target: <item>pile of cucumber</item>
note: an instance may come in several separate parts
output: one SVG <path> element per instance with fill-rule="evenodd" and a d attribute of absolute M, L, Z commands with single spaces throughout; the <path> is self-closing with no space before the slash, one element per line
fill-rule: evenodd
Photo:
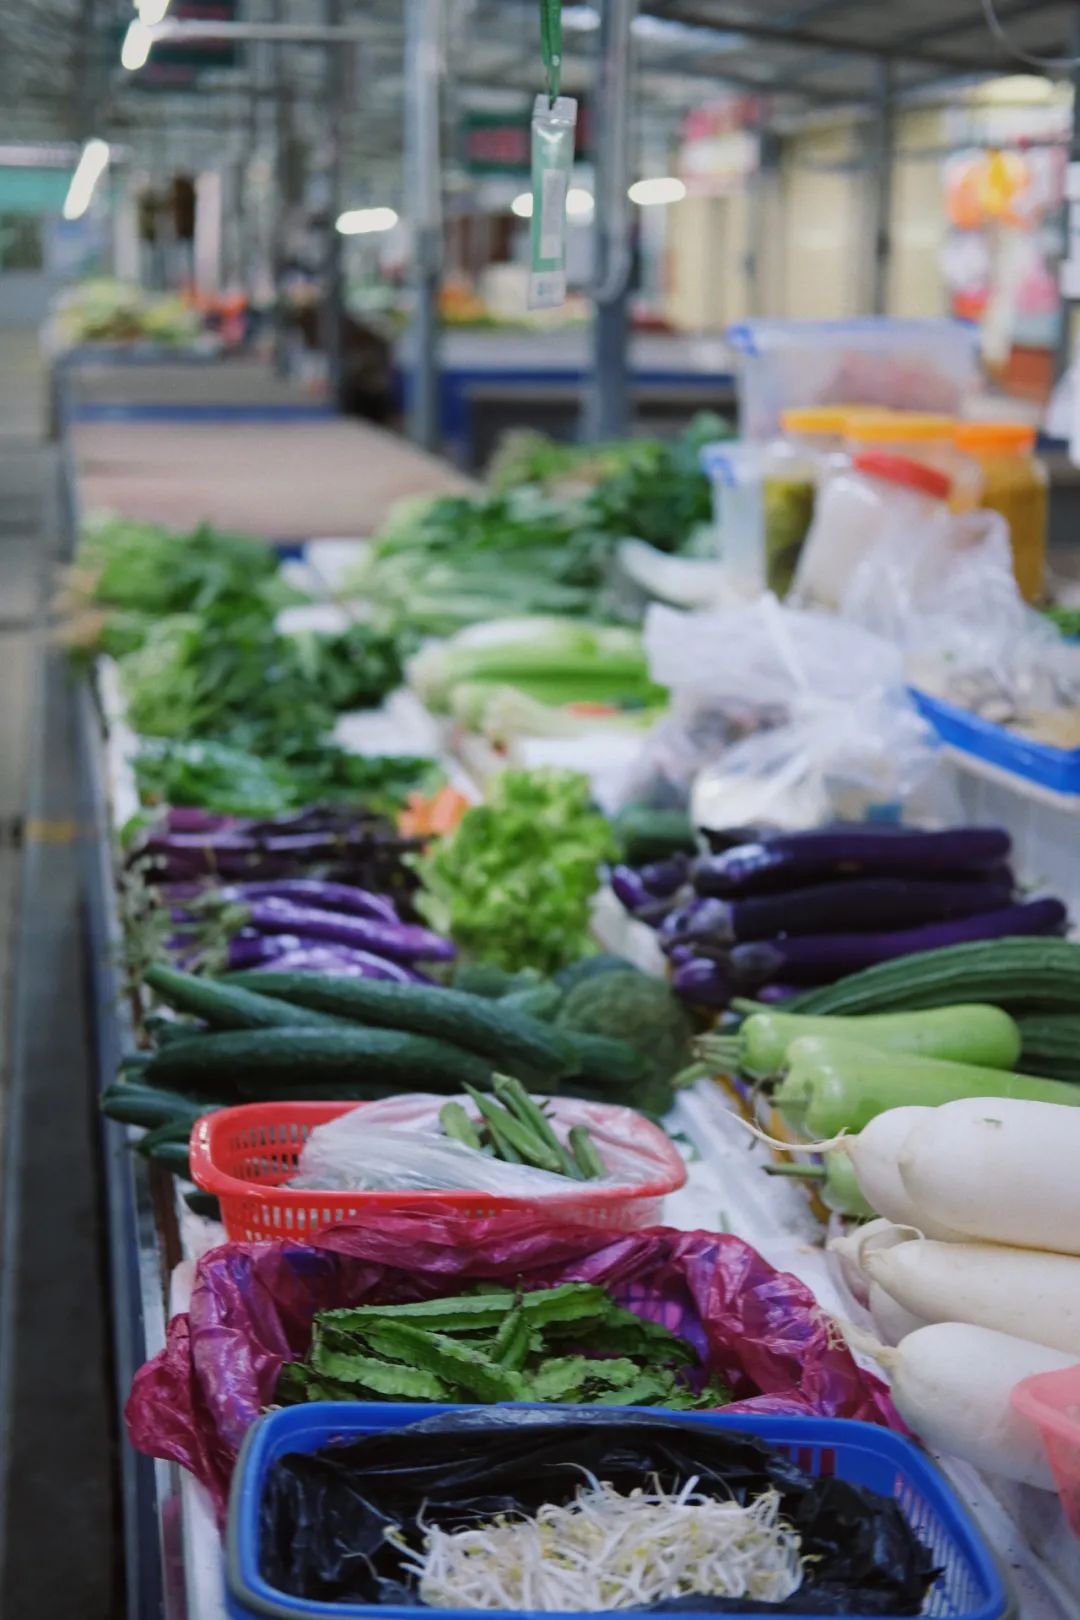
<path fill-rule="evenodd" d="M 187 1143 L 194 1120 L 215 1107 L 262 1100 L 373 1100 L 410 1090 L 456 1094 L 466 1091 L 494 1092 L 496 1074 L 513 1077 L 532 1094 L 578 1096 L 619 1104 L 633 1104 L 634 1089 L 647 1081 L 647 1064 L 627 1042 L 552 1026 L 518 1008 L 476 994 L 434 986 L 310 974 L 242 973 L 215 980 L 155 964 L 145 974 L 145 986 L 178 1016 L 149 1021 L 155 1050 L 127 1059 L 118 1080 L 103 1094 L 102 1109 L 111 1117 L 148 1129 L 138 1148 L 181 1175 L 187 1175 Z"/>

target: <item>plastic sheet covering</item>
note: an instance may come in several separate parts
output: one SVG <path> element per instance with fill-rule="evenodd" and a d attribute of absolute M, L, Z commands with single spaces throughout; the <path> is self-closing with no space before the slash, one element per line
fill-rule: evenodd
<path fill-rule="evenodd" d="M 586 1126 L 609 1174 L 586 1183 L 533 1167 L 490 1158 L 441 1133 L 439 1113 L 448 1101 L 457 1101 L 481 1128 L 483 1123 L 469 1098 L 412 1093 L 368 1103 L 314 1129 L 303 1146 L 293 1187 L 308 1189 L 476 1190 L 507 1197 L 542 1198 L 579 1195 L 584 1187 L 639 1186 L 669 1177 L 671 1168 L 665 1137 L 633 1111 L 574 1099 L 554 1099 L 547 1108 L 556 1136 L 565 1144 L 571 1127 Z"/>
<path fill-rule="evenodd" d="M 270 1468 L 260 1510 L 260 1571 L 270 1584 L 292 1595 L 325 1602 L 420 1604 L 420 1598 L 384 1530 L 398 1525 L 413 1550 L 421 1550 L 425 1528 L 451 1531 L 502 1514 L 533 1515 L 545 1503 L 562 1505 L 572 1501 L 587 1472 L 626 1495 L 655 1476 L 668 1492 L 697 1476 L 701 1492 L 747 1504 L 770 1488 L 781 1495 L 781 1517 L 800 1534 L 806 1569 L 802 1587 L 781 1603 L 703 1597 L 670 1601 L 657 1609 L 715 1609 L 724 1613 L 919 1614 L 934 1564 L 894 1501 L 835 1477 L 813 1479 L 775 1448 L 750 1435 L 653 1417 L 559 1411 L 546 1414 L 496 1409 L 440 1415 L 403 1429 L 328 1447 L 312 1455 L 287 1454 Z"/>
<path fill-rule="evenodd" d="M 244 1432 L 274 1397 L 281 1366 L 307 1353 L 315 1312 L 363 1303 L 400 1303 L 446 1296 L 484 1279 L 530 1288 L 577 1280 L 605 1285 L 619 1305 L 662 1323 L 696 1348 L 706 1368 L 731 1386 L 738 1409 L 845 1417 L 899 1425 L 883 1383 L 859 1368 L 834 1325 L 799 1279 L 776 1270 L 737 1236 L 659 1227 L 613 1237 L 595 1229 L 553 1225 L 544 1217 L 513 1212 L 478 1220 L 448 1212 L 444 1215 L 402 1213 L 369 1225 L 330 1228 L 305 1243 L 225 1244 L 199 1260 L 189 1310 L 170 1321 L 165 1348 L 137 1373 L 125 1413 L 131 1441 L 140 1451 L 179 1462 L 206 1484 L 220 1512 Z"/>

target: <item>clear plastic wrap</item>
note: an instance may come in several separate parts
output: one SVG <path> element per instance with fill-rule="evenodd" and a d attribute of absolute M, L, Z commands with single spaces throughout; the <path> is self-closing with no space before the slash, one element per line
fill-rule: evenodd
<path fill-rule="evenodd" d="M 474 1190 L 503 1196 L 542 1199 L 580 1193 L 583 1183 L 548 1171 L 493 1159 L 441 1133 L 439 1115 L 446 1102 L 456 1101 L 480 1124 L 478 1112 L 469 1097 L 409 1093 L 362 1105 L 313 1130 L 303 1147 L 298 1174 L 289 1184 L 296 1189 L 439 1191 Z M 609 1174 L 586 1185 L 634 1187 L 649 1183 L 670 1169 L 667 1157 L 656 1152 L 663 1139 L 632 1109 L 593 1104 L 576 1098 L 549 1099 L 546 1109 L 557 1137 L 565 1144 L 570 1129 L 585 1126 Z"/>

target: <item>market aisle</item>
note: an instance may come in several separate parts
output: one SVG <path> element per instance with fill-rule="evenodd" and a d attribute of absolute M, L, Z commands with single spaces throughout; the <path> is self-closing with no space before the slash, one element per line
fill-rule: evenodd
<path fill-rule="evenodd" d="M 76 791 L 72 698 L 63 656 L 47 648 L 44 615 L 59 542 L 58 457 L 41 439 L 43 378 L 25 334 L 0 333 L 0 784 L 0 1136 L 3 1170 L 0 1179 L 0 1612 L 13 1616 L 78 1614 L 84 1620 L 105 1620 L 117 1611 L 118 1578 L 113 1493 L 115 1433 L 110 1392 L 97 1166 L 98 1157 L 85 994 L 75 817 Z"/>

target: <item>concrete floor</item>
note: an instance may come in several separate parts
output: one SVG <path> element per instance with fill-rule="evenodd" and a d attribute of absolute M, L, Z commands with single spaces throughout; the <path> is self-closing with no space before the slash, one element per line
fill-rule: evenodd
<path fill-rule="evenodd" d="M 114 1474 L 117 1420 L 111 1395 L 97 1132 L 77 852 L 75 745 L 71 683 L 63 656 L 49 647 L 44 617 L 60 547 L 58 457 L 42 437 L 44 384 L 33 333 L 0 331 L 0 1099 L 0 1612 L 17 1620 L 33 1615 L 108 1620 L 121 1612 Z"/>

